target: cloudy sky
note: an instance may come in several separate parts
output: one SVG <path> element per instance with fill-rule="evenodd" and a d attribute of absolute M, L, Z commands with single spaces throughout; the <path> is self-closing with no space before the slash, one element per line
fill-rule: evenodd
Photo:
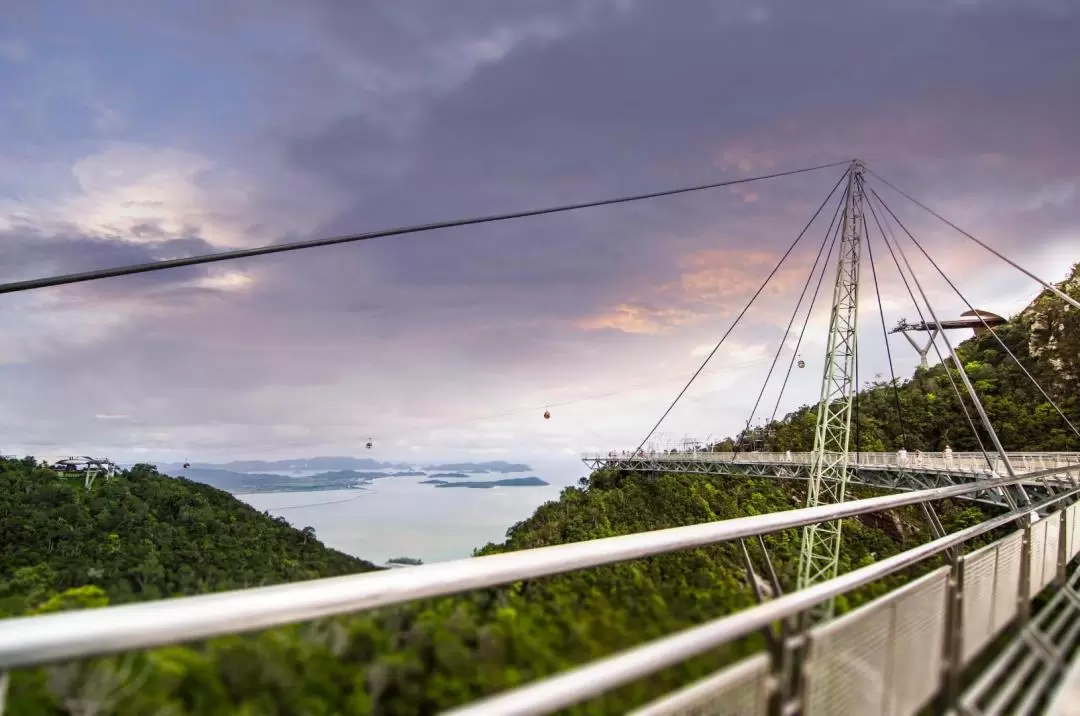
<path fill-rule="evenodd" d="M 6 0 L 0 47 L 0 281 L 709 182 L 860 157 L 871 167 L 1047 279 L 1059 280 L 1080 255 L 1080 6 L 1076 2 L 967 0 L 794 1 L 496 0 L 357 2 L 350 0 L 163 0 L 159 2 Z M 0 452 L 194 460 L 359 453 L 370 435 L 376 457 L 539 459 L 632 445 L 644 435 L 836 182 L 840 168 L 697 194 L 118 279 L 0 297 Z M 832 204 L 660 431 L 669 436 L 728 434 L 744 424 L 831 216 Z M 884 197 L 979 306 L 1005 315 L 1022 307 L 1038 287 L 878 184 Z M 815 314 L 781 412 L 812 400 L 818 391 L 827 317 Z M 868 283 L 862 306 L 862 378 L 887 371 L 877 306 Z M 915 314 L 878 242 L 884 310 L 889 325 Z M 954 316 L 966 306 L 921 269 L 940 314 Z M 917 359 L 902 339 L 892 343 L 905 374 Z"/>

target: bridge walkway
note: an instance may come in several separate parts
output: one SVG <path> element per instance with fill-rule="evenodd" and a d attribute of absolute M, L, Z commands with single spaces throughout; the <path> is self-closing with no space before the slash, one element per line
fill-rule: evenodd
<path fill-rule="evenodd" d="M 849 454 L 850 482 L 893 490 L 913 490 L 975 483 L 1004 476 L 1007 470 L 1003 460 L 995 455 L 988 458 L 981 453 L 919 453 L 902 456 L 896 453 L 865 452 Z M 639 472 L 673 472 L 693 474 L 742 475 L 787 479 L 808 479 L 814 453 L 743 452 L 737 453 L 709 452 L 652 452 L 612 451 L 604 454 L 591 453 L 582 455 L 582 461 L 592 470 L 605 468 Z M 1008 453 L 1016 475 L 1029 477 L 1019 483 L 1029 497 L 1039 498 L 1080 484 L 1080 453 L 1033 453 Z M 1022 497 L 1011 502 L 1003 488 L 970 493 L 964 498 L 1002 507 L 1025 502 Z M 1060 471 L 1052 475 L 1041 474 L 1055 469 Z"/>

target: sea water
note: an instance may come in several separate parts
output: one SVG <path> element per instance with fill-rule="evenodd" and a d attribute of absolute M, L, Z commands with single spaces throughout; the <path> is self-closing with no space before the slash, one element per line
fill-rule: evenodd
<path fill-rule="evenodd" d="M 474 549 L 490 542 L 502 542 L 508 527 L 530 516 L 543 502 L 556 500 L 563 489 L 589 472 L 580 462 L 568 461 L 534 466 L 531 471 L 505 474 L 495 473 L 470 474 L 468 478 L 446 478 L 450 481 L 486 481 L 535 475 L 552 484 L 547 486 L 527 487 L 500 487 L 488 489 L 442 488 L 419 483 L 427 477 L 386 477 L 365 485 L 365 489 L 306 492 L 253 493 L 236 496 L 256 508 L 287 519 L 295 528 L 313 527 L 319 540 L 328 546 L 378 564 L 395 557 L 417 558 L 429 563 L 469 557 Z"/>

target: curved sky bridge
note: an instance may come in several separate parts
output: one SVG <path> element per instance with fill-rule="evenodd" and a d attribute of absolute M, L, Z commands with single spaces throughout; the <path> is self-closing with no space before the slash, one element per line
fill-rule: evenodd
<path fill-rule="evenodd" d="M 848 454 L 848 482 L 895 490 L 915 490 L 974 483 L 1007 475 L 1005 462 L 1000 456 L 969 452 L 933 453 L 860 452 Z M 582 456 L 583 463 L 592 470 L 605 468 L 635 472 L 719 475 L 740 475 L 786 479 L 810 480 L 814 454 L 809 452 L 650 452 L 615 451 L 605 454 L 587 454 Z M 1080 486 L 1080 453 L 1008 453 L 1008 458 L 1016 474 L 1026 478 L 1015 486 L 966 494 L 963 498 L 1003 507 L 1025 503 L 1020 487 L 1028 497 L 1050 495 L 1052 491 Z"/>

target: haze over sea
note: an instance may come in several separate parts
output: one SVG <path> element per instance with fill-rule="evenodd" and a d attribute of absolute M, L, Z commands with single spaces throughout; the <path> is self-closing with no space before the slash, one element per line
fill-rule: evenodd
<path fill-rule="evenodd" d="M 326 545 L 378 564 L 395 557 L 413 557 L 428 563 L 469 557 L 474 549 L 490 542 L 502 542 L 508 527 L 531 515 L 540 504 L 557 499 L 561 490 L 588 474 L 588 469 L 577 459 L 542 462 L 532 461 L 528 472 L 504 475 L 492 473 L 470 475 L 469 480 L 491 480 L 528 475 L 543 478 L 551 485 L 531 487 L 499 487 L 491 489 L 439 489 L 429 484 L 419 484 L 425 477 L 386 477 L 365 485 L 365 491 L 356 489 L 309 492 L 274 492 L 239 494 L 235 496 L 258 509 L 285 518 L 296 528 L 315 527 L 317 537 Z"/>

